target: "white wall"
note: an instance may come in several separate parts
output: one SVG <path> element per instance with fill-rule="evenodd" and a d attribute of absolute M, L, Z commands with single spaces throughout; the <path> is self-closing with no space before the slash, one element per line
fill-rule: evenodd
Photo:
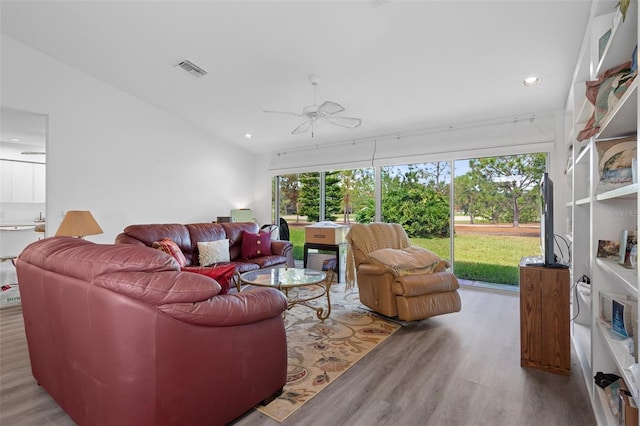
<path fill-rule="evenodd" d="M 91 210 L 104 231 L 103 235 L 88 237 L 91 241 L 110 243 L 125 226 L 135 223 L 184 223 L 215 220 L 216 216 L 228 216 L 231 209 L 249 207 L 254 204 L 254 155 L 223 141 L 216 140 L 198 129 L 109 85 L 1 34 L 1 106 L 48 115 L 47 162 L 47 223 L 48 235 L 55 233 L 65 210 Z"/>

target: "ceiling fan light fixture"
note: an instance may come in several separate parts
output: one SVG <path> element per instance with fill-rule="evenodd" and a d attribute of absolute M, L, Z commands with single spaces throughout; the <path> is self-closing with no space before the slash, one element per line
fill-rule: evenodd
<path fill-rule="evenodd" d="M 346 109 L 341 105 L 335 102 L 329 101 L 324 101 L 319 106 L 317 101 L 318 91 L 319 77 L 315 75 L 309 75 L 308 78 L 313 88 L 314 101 L 312 105 L 303 106 L 302 114 L 290 112 L 264 110 L 265 113 L 285 115 L 301 118 L 305 120 L 295 128 L 291 133 L 296 134 L 304 133 L 311 129 L 313 138 L 313 126 L 319 124 L 322 119 L 332 124 L 348 128 L 355 128 L 361 126 L 362 120 L 358 118 L 348 117 L 344 117 L 336 114 L 343 112 Z"/>

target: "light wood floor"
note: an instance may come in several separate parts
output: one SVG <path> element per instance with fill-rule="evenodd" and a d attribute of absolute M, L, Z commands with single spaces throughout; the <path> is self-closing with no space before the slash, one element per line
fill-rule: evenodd
<path fill-rule="evenodd" d="M 463 311 L 422 321 L 402 328 L 281 424 L 286 425 L 395 425 L 402 426 L 437 425 L 539 426 L 596 425 L 576 358 L 573 353 L 572 374 L 569 378 L 520 367 L 519 338 L 519 299 L 514 296 L 462 289 Z M 0 425 L 70 425 L 74 424 L 31 376 L 20 307 L 0 310 Z M 253 410 L 235 422 L 235 426 L 258 425 L 280 425 L 277 421 Z"/>

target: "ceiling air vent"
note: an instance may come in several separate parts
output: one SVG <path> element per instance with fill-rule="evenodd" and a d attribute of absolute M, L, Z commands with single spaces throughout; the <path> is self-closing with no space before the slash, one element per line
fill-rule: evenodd
<path fill-rule="evenodd" d="M 207 74 L 207 72 L 190 61 L 189 60 L 185 60 L 176 65 L 177 68 L 181 68 L 182 69 L 190 74 L 195 77 L 201 77 Z"/>

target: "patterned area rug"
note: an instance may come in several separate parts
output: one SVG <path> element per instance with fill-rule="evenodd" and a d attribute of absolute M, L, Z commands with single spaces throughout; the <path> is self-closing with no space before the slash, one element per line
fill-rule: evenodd
<path fill-rule="evenodd" d="M 331 303 L 332 309 L 330 317 L 322 323 L 316 316 L 315 311 L 303 306 L 295 306 L 286 312 L 285 325 L 287 331 L 288 361 L 288 378 L 282 395 L 266 406 L 257 406 L 259 411 L 281 422 L 335 380 L 375 347 L 401 327 L 399 325 L 375 315 L 359 303 L 357 290 L 346 294 L 342 283 L 331 287 Z M 326 307 L 326 296 L 310 303 Z"/>

